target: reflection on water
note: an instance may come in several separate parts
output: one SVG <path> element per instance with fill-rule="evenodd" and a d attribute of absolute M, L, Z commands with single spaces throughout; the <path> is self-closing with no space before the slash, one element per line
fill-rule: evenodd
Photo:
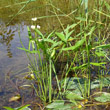
<path fill-rule="evenodd" d="M 24 34 L 24 37 L 23 35 L 22 40 L 24 40 L 26 41 L 24 42 L 28 44 L 28 40 L 27 42 L 25 39 L 25 37 L 27 34 L 27 27 L 24 25 L 20 25 L 20 27 L 19 26 L 19 25 L 10 26 L 6 27 L 3 25 L 1 25 L 0 28 L 1 32 L 0 30 L 0 40 L 1 48 L 6 50 L 7 52 L 7 56 L 10 58 L 12 58 L 13 54 L 12 56 L 13 52 L 12 54 L 13 48 L 16 50 L 15 48 L 17 48 L 17 46 L 21 46 L 17 44 L 20 44 L 18 32 L 19 31 L 18 28 L 22 28 L 21 29 L 20 33 L 21 31 L 22 34 L 20 35 Z M 16 54 L 15 51 L 14 54 Z M 24 29 L 25 27 L 25 31 Z"/>
<path fill-rule="evenodd" d="M 4 28 L 4 30 L 0 32 L 0 43 L 6 46 L 7 48 L 7 55 L 10 59 L 12 57 L 12 53 L 10 49 L 11 45 L 11 41 L 12 41 L 14 36 L 15 36 L 14 32 L 16 31 L 10 28 L 12 27 L 7 27 L 9 28 Z M 3 26 L 0 27 L 1 28 Z M 0 29 L 0 30 L 3 30 L 1 29 Z"/>

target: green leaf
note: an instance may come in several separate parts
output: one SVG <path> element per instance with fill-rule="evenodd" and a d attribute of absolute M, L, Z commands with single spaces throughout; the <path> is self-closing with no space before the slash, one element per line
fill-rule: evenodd
<path fill-rule="evenodd" d="M 64 79 L 61 81 L 62 87 L 68 89 L 66 90 L 70 90 L 77 94 L 82 95 L 82 94 L 84 91 L 84 86 L 85 82 L 87 82 L 87 79 L 86 78 L 72 77 L 73 78 L 68 78 Z M 87 84 L 87 85 L 88 85 L 89 84 Z M 66 85 L 66 86 L 65 87 L 65 85 Z"/>
<path fill-rule="evenodd" d="M 53 33 L 56 31 L 52 31 L 48 36 L 47 39 L 49 39 L 49 38 L 53 37 Z"/>
<path fill-rule="evenodd" d="M 85 43 L 85 38 L 84 38 L 79 41 L 73 46 L 66 48 L 61 49 L 65 51 L 72 50 L 76 50 L 78 48 L 82 45 L 83 45 L 84 41 Z"/>
<path fill-rule="evenodd" d="M 68 34 L 70 28 L 71 28 L 68 24 L 67 27 L 64 31 L 66 35 L 67 34 Z"/>
<path fill-rule="evenodd" d="M 44 37 L 43 41 L 45 42 L 48 42 L 54 44 L 55 42 L 54 41 L 50 39 L 46 39 Z"/>
<path fill-rule="evenodd" d="M 106 77 L 104 76 L 101 80 L 103 84 L 103 87 L 106 86 L 110 85 L 110 77 Z"/>
<path fill-rule="evenodd" d="M 88 34 L 87 32 L 87 36 L 91 35 L 95 29 L 95 26 L 93 26 L 90 30 Z"/>
<path fill-rule="evenodd" d="M 72 110 L 71 107 L 74 106 L 76 106 L 72 103 L 73 104 L 69 103 L 71 104 L 64 104 L 64 100 L 55 100 L 54 102 L 46 106 L 46 108 L 49 108 L 53 110 Z"/>
<path fill-rule="evenodd" d="M 106 55 L 104 51 L 95 51 L 95 54 L 100 57 L 103 56 L 104 57 Z"/>
<path fill-rule="evenodd" d="M 63 84 L 63 89 L 64 87 L 65 79 L 66 81 L 66 88 L 70 90 L 78 88 L 77 85 L 78 87 L 78 81 L 77 80 L 79 79 L 75 79 L 77 77 L 72 78 L 71 79 L 69 78 L 63 79 L 61 82 L 62 86 Z"/>
<path fill-rule="evenodd" d="M 36 0 L 31 0 L 31 2 L 38 1 Z"/>
<path fill-rule="evenodd" d="M 28 47 L 29 51 L 32 45 L 32 49 L 35 50 L 35 41 L 33 40 L 29 40 L 29 45 Z"/>
<path fill-rule="evenodd" d="M 100 45 L 93 48 L 106 48 L 104 49 L 109 48 L 110 48 L 110 44 L 105 44 L 107 45 Z"/>
<path fill-rule="evenodd" d="M 50 57 L 52 58 L 55 54 L 55 49 L 53 49 L 53 50 Z"/>
<path fill-rule="evenodd" d="M 69 29 L 73 29 L 78 23 L 77 24 L 73 24 L 69 26 L 69 24 L 65 30 L 64 28 L 64 32 L 67 33 L 69 32 Z"/>
<path fill-rule="evenodd" d="M 54 48 L 61 45 L 62 43 L 62 41 L 58 41 L 60 42 L 55 42 L 51 47 L 52 50 Z"/>
<path fill-rule="evenodd" d="M 31 105 L 29 104 L 28 104 L 21 107 L 15 109 L 18 110 L 31 110 L 31 109 L 27 107 Z"/>
<path fill-rule="evenodd" d="M 71 34 L 72 34 L 74 30 L 73 30 L 68 33 L 66 33 L 66 40 L 68 40 L 69 39 Z"/>
<path fill-rule="evenodd" d="M 62 33 L 60 33 L 56 32 L 56 34 L 62 41 L 66 43 L 67 42 L 64 34 Z"/>
<path fill-rule="evenodd" d="M 103 66 L 101 65 L 106 64 L 106 62 L 96 63 L 92 62 L 89 64 L 96 66 Z"/>
<path fill-rule="evenodd" d="M 75 101 L 76 100 L 77 101 L 85 99 L 79 94 L 74 93 L 74 90 L 72 93 L 71 91 L 67 93 L 66 96 L 67 99 Z"/>
<path fill-rule="evenodd" d="M 110 93 L 107 93 L 105 92 L 101 94 L 101 96 L 93 98 L 97 101 L 102 102 L 110 102 Z"/>
<path fill-rule="evenodd" d="M 33 53 L 37 53 L 37 51 L 33 51 L 35 50 L 31 51 L 30 50 L 23 48 L 17 47 L 18 49 L 23 50 L 26 52 Z"/>
<path fill-rule="evenodd" d="M 27 26 L 27 27 L 29 38 L 30 41 L 32 38 L 31 32 L 29 27 Z"/>
<path fill-rule="evenodd" d="M 76 19 L 82 21 L 86 21 L 86 18 L 80 17 L 75 17 Z"/>
<path fill-rule="evenodd" d="M 55 100 L 54 102 L 46 106 L 46 108 L 62 108 L 64 105 L 64 100 Z"/>
<path fill-rule="evenodd" d="M 14 108 L 8 107 L 2 107 L 8 110 L 16 110 Z"/>
<path fill-rule="evenodd" d="M 36 28 L 35 30 L 37 34 L 41 36 L 43 40 L 44 38 L 44 37 L 42 33 Z"/>
<path fill-rule="evenodd" d="M 110 11 L 110 4 L 105 1 L 104 2 L 104 3 L 107 9 Z"/>
<path fill-rule="evenodd" d="M 96 80 L 91 82 L 91 89 L 99 88 L 101 83 L 102 83 L 102 87 L 108 86 L 110 83 L 110 77 L 104 77 L 106 76 L 102 77 L 101 79 L 97 78 Z"/>
<path fill-rule="evenodd" d="M 87 15 L 88 11 L 88 0 L 85 0 L 85 12 Z"/>
<path fill-rule="evenodd" d="M 91 89 L 99 88 L 100 86 L 100 81 L 101 80 L 97 79 L 96 80 L 91 82 Z"/>
<path fill-rule="evenodd" d="M 71 29 L 78 25 L 79 23 L 79 22 L 76 24 L 77 23 L 70 25 L 70 29 Z"/>
<path fill-rule="evenodd" d="M 87 68 L 88 64 L 81 64 L 83 65 L 73 67 L 73 68 L 70 69 L 75 70 L 83 68 Z"/>

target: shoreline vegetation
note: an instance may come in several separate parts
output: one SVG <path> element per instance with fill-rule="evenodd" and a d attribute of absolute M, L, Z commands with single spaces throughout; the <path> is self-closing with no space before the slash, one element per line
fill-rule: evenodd
<path fill-rule="evenodd" d="M 70 5 L 63 10 L 60 8 L 60 4 L 58 5 L 56 3 L 60 1 L 49 0 L 43 0 L 40 2 L 48 8 L 44 9 L 47 10 L 47 15 L 43 15 L 39 17 L 34 16 L 31 20 L 31 26 L 27 26 L 29 43 L 28 44 L 28 48 L 24 46 L 21 40 L 21 35 L 20 40 L 22 47 L 17 48 L 26 52 L 27 57 L 29 60 L 28 69 L 29 67 L 29 72 L 27 80 L 32 80 L 31 86 L 34 90 L 34 95 L 40 99 L 41 103 L 36 102 L 36 106 L 39 106 L 40 110 L 110 110 L 110 30 L 110 13 L 109 15 L 110 9 L 110 4 L 109 0 L 96 0 L 92 1 L 88 0 L 74 0 L 76 1 L 68 0 L 63 0 L 60 2 L 64 2 Z M 42 32 L 42 27 L 39 23 L 39 18 L 45 18 L 48 19 L 51 17 L 56 17 L 58 23 L 60 28 L 56 28 L 51 31 Z M 8 23 L 8 26 L 14 19 L 14 18 L 20 14 L 26 8 L 27 4 L 36 2 L 36 3 L 40 0 L 27 0 L 29 1 L 13 4 L 16 5 L 22 5 L 18 12 L 14 15 Z M 17 108 L 3 107 L 8 110 L 31 110 L 31 104 L 27 104 Z M 66 24 L 63 23 L 62 19 L 70 19 L 72 23 Z M 65 13 L 68 8 L 71 13 Z M 16 98 L 21 98 L 21 95 Z M 5 6 L 10 7 L 11 5 Z"/>

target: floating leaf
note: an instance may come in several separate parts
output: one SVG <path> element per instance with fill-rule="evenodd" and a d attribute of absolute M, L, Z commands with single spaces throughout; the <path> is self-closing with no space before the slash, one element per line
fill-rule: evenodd
<path fill-rule="evenodd" d="M 87 83 L 87 79 L 86 78 L 72 77 L 73 78 L 68 78 L 64 79 L 61 81 L 62 87 L 68 89 L 66 90 L 71 90 L 72 91 L 76 94 L 82 95 L 82 94 L 84 91 L 84 85 L 86 81 Z M 88 86 L 88 83 L 87 84 Z"/>
<path fill-rule="evenodd" d="M 103 82 L 103 86 L 107 86 L 110 85 L 110 77 L 105 77 L 105 76 L 100 80 Z"/>
<path fill-rule="evenodd" d="M 54 102 L 46 106 L 46 108 L 48 108 L 54 110 L 71 110 L 72 106 L 74 106 L 74 104 L 64 104 L 64 100 L 55 100 Z"/>
<path fill-rule="evenodd" d="M 64 106 L 64 100 L 57 100 L 52 103 L 46 106 L 46 108 L 62 108 L 60 107 Z"/>
<path fill-rule="evenodd" d="M 66 96 L 67 99 L 75 101 L 76 100 L 77 101 L 85 99 L 79 94 L 77 94 L 75 93 L 70 91 L 70 92 L 67 93 Z"/>
<path fill-rule="evenodd" d="M 91 89 L 99 88 L 101 83 L 102 83 L 102 87 L 108 86 L 110 83 L 110 77 L 104 77 L 106 76 L 102 77 L 100 80 L 99 78 L 94 81 L 91 82 Z"/>
<path fill-rule="evenodd" d="M 110 93 L 107 93 L 105 92 L 101 94 L 101 96 L 93 98 L 97 101 L 102 102 L 108 102 L 109 101 L 110 103 Z"/>
<path fill-rule="evenodd" d="M 91 89 L 99 88 L 100 86 L 100 80 L 96 79 L 96 80 L 91 82 Z"/>

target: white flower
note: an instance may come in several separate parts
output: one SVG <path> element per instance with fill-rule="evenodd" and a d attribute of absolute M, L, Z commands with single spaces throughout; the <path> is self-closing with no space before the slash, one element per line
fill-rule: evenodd
<path fill-rule="evenodd" d="M 41 28 L 38 24 L 37 27 L 39 30 Z"/>
<path fill-rule="evenodd" d="M 30 42 L 34 44 L 36 42 L 34 40 L 30 40 L 32 41 Z"/>
<path fill-rule="evenodd" d="M 38 39 L 39 42 L 43 41 L 41 40 L 43 39 Z"/>
<path fill-rule="evenodd" d="M 36 21 L 37 19 L 37 17 L 33 18 L 32 17 L 32 21 Z"/>
<path fill-rule="evenodd" d="M 35 29 L 35 25 L 31 25 L 31 29 Z"/>

